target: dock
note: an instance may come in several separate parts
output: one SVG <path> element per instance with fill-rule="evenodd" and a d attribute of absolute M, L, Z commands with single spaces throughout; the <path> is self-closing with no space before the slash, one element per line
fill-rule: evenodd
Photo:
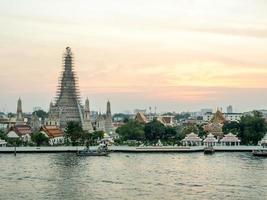
<path fill-rule="evenodd" d="M 146 146 L 140 147 L 118 146 L 111 146 L 110 145 L 109 150 L 113 152 L 124 153 L 185 153 L 204 152 L 204 146 L 194 146 L 190 147 L 178 146 Z M 76 153 L 76 152 L 84 149 L 86 147 L 82 146 L 50 146 L 48 147 L 0 147 L 0 154 L 3 153 Z M 239 145 L 241 146 L 214 146 L 215 152 L 252 152 L 253 149 L 257 149 L 260 147 L 258 146 L 245 146 Z M 94 146 L 89 148 L 93 149 L 95 149 L 98 147 L 96 146 Z"/>

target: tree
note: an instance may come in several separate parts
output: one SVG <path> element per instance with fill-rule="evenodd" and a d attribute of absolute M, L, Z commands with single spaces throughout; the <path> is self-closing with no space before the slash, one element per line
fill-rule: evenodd
<path fill-rule="evenodd" d="M 36 143 L 37 146 L 46 145 L 50 144 L 49 143 L 49 138 L 42 133 L 40 132 L 35 132 L 37 133 L 33 133 L 31 137 L 31 140 L 35 143 Z"/>
<path fill-rule="evenodd" d="M 175 115 L 175 119 L 179 121 L 180 120 L 187 119 L 191 116 L 190 113 L 183 113 Z"/>
<path fill-rule="evenodd" d="M 231 132 L 236 135 L 241 139 L 241 143 L 244 144 L 252 144 L 256 145 L 262 138 L 266 132 L 266 126 L 265 119 L 263 118 L 261 113 L 257 111 L 253 111 L 252 115 L 248 115 L 242 116 L 239 122 L 226 122 L 223 127 L 223 132 L 227 133 Z"/>
<path fill-rule="evenodd" d="M 87 149 L 90 145 L 94 145 L 97 144 L 97 141 L 103 139 L 104 135 L 104 132 L 102 131 L 96 131 L 92 133 L 90 133 L 86 131 L 84 133 L 83 131 L 82 138 L 82 143 L 87 146 Z"/>
<path fill-rule="evenodd" d="M 7 136 L 1 129 L 0 131 L 0 139 L 8 141 L 7 140 Z"/>
<path fill-rule="evenodd" d="M 77 145 L 82 139 L 84 133 L 81 125 L 79 122 L 71 121 L 67 123 L 67 126 L 65 132 L 65 136 L 66 140 L 70 140 L 73 146 Z"/>
<path fill-rule="evenodd" d="M 228 121 L 224 123 L 223 128 L 223 132 L 226 133 L 230 133 L 230 132 L 236 135 L 239 133 L 240 133 L 240 123 L 235 121 L 230 122 Z"/>
<path fill-rule="evenodd" d="M 197 134 L 198 134 L 198 127 L 194 125 L 189 125 L 184 127 L 183 127 L 182 131 L 184 135 L 191 134 L 189 133 L 193 132 Z"/>
<path fill-rule="evenodd" d="M 177 130 L 173 127 L 166 127 L 165 129 L 165 133 L 162 138 L 162 139 L 167 140 L 172 140 L 176 137 L 177 133 Z"/>
<path fill-rule="evenodd" d="M 145 136 L 146 140 L 153 141 L 151 142 L 155 142 L 159 139 L 162 139 L 165 133 L 166 133 L 165 126 L 160 122 L 154 119 L 153 121 L 146 124 L 144 129 L 145 133 Z"/>
<path fill-rule="evenodd" d="M 36 113 L 37 116 L 43 120 L 48 117 L 48 113 L 42 110 L 39 110 L 35 111 L 31 114 L 34 115 Z"/>
<path fill-rule="evenodd" d="M 129 115 L 121 113 L 116 113 L 118 114 L 114 114 L 113 117 L 113 121 L 122 121 L 126 123 L 129 121 Z"/>
<path fill-rule="evenodd" d="M 261 113 L 257 111 L 253 111 L 253 114 L 251 115 L 246 115 L 241 117 L 239 125 L 240 125 L 239 129 L 238 137 L 240 137 L 243 144 L 257 144 L 259 140 L 261 140 L 264 136 L 266 132 L 266 126 L 265 119 L 263 118 Z"/>
<path fill-rule="evenodd" d="M 120 136 L 122 139 L 123 140 L 144 140 L 145 136 L 144 131 L 144 125 L 139 122 L 135 120 L 129 120 L 128 122 L 117 129 L 116 131 Z"/>

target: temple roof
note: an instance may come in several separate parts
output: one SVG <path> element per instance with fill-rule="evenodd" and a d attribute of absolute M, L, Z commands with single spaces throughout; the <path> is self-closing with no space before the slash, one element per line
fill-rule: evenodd
<path fill-rule="evenodd" d="M 211 120 L 212 123 L 224 123 L 225 121 L 225 119 L 222 112 L 218 109 Z"/>
<path fill-rule="evenodd" d="M 197 142 L 201 142 L 202 140 L 198 135 L 192 132 L 193 133 L 188 134 L 182 141 L 190 141 Z"/>
<path fill-rule="evenodd" d="M 135 120 L 136 120 L 141 123 L 148 123 L 148 119 L 146 117 L 142 112 L 138 112 L 136 115 Z"/>
<path fill-rule="evenodd" d="M 62 137 L 64 135 L 60 128 L 59 128 L 56 126 L 43 126 L 41 129 L 41 131 L 43 131 L 47 134 L 49 138 Z"/>
<path fill-rule="evenodd" d="M 206 143 L 217 142 L 219 141 L 214 137 L 214 135 L 210 133 L 211 134 L 207 134 L 209 135 L 205 138 L 204 142 Z"/>
<path fill-rule="evenodd" d="M 240 142 L 240 141 L 237 137 L 237 136 L 231 133 L 230 133 L 226 135 L 219 141 L 222 142 Z"/>
<path fill-rule="evenodd" d="M 18 136 L 22 136 L 27 134 L 31 134 L 32 132 L 32 130 L 30 126 L 26 125 L 16 125 L 12 127 L 11 126 L 10 131 L 14 131 Z"/>

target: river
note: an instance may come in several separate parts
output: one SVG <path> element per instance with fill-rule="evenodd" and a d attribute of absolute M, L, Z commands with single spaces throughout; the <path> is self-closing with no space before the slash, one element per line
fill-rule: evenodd
<path fill-rule="evenodd" d="M 56 154 L 17 154 L 17 156 L 10 154 L 0 154 L 0 199 L 17 200 L 24 199 L 32 199 L 36 200 L 53 199 L 77 200 L 90 199 L 143 199 L 141 200 L 185 199 L 267 199 L 267 159 L 254 157 L 249 153 L 216 153 L 212 155 L 205 155 L 202 153 L 191 153 L 187 154 L 171 153 L 142 153 L 138 154 L 114 153 L 107 157 L 78 157 L 74 154 L 70 153 L 60 153 Z"/>

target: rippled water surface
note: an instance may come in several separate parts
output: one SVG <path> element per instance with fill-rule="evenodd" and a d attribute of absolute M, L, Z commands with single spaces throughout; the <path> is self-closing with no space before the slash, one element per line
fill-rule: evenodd
<path fill-rule="evenodd" d="M 182 154 L 132 154 L 114 153 L 107 157 L 78 157 L 74 154 L 18 154 L 16 156 L 9 154 L 0 154 L 0 199 L 34 199 L 38 200 L 49 199 L 123 199 L 217 199 L 267 199 L 267 159 L 254 157 L 249 153 L 217 153 L 207 156 L 202 153 Z"/>

